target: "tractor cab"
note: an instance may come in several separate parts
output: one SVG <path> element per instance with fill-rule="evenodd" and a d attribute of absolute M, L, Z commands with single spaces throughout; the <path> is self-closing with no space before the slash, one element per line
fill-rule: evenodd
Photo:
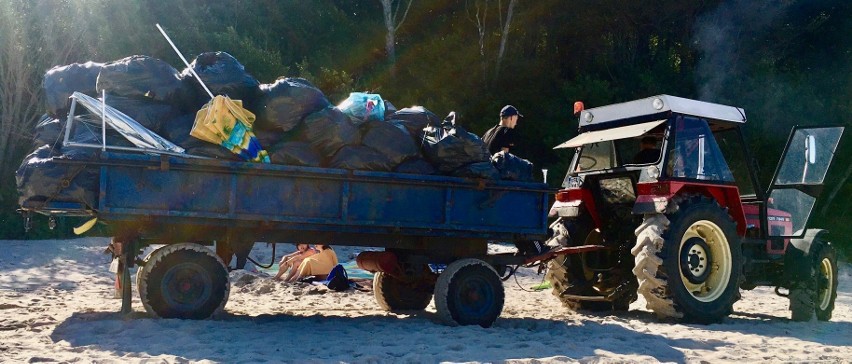
<path fill-rule="evenodd" d="M 555 149 L 574 148 L 575 153 L 552 212 L 554 216 L 569 216 L 580 213 L 579 204 L 594 205 L 594 211 L 587 210 L 598 228 L 609 226 L 623 228 L 619 229 L 603 229 L 605 237 L 619 240 L 634 239 L 631 227 L 641 221 L 644 211 L 661 209 L 654 195 L 693 185 L 718 185 L 734 191 L 732 197 L 743 193 L 747 199 L 757 200 L 755 178 L 749 171 L 747 153 L 739 127 L 747 120 L 743 109 L 664 95 L 644 99 L 580 111 L 579 135 L 559 145 Z M 576 199 L 586 189 L 585 201 Z"/>

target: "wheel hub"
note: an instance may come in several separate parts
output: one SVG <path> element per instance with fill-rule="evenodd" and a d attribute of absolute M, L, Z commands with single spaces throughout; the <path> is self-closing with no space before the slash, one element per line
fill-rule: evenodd
<path fill-rule="evenodd" d="M 697 237 L 690 237 L 683 245 L 681 249 L 680 262 L 681 270 L 684 277 L 690 282 L 694 284 L 700 284 L 705 282 L 709 276 L 711 271 L 712 261 L 711 249 L 704 239 Z"/>

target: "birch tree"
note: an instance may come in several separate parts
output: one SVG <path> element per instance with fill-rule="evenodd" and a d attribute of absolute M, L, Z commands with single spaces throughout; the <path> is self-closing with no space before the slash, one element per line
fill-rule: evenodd
<path fill-rule="evenodd" d="M 391 69 L 395 71 L 396 52 L 395 54 L 396 32 L 403 23 L 410 9 L 413 0 L 408 0 L 406 7 L 402 14 L 401 18 L 399 17 L 403 0 L 380 0 L 383 10 L 384 21 L 387 33 L 386 32 L 385 46 L 388 59 L 391 64 Z"/>
<path fill-rule="evenodd" d="M 478 38 L 479 52 L 482 64 L 483 73 L 487 73 L 488 65 L 485 49 L 485 43 L 487 30 L 486 27 L 486 23 L 488 11 L 489 0 L 474 0 L 473 9 L 472 11 L 470 2 L 466 3 L 466 9 L 468 20 L 476 25 Z"/>
<path fill-rule="evenodd" d="M 508 40 L 510 28 L 513 16 L 514 9 L 517 1 L 515 0 L 510 0 L 507 9 L 505 22 L 503 22 L 502 15 L 502 9 L 500 15 L 501 15 L 500 22 L 501 29 L 501 34 L 500 45 L 497 57 L 495 68 L 495 78 L 499 76 L 501 62 L 505 55 L 506 51 L 506 45 Z"/>

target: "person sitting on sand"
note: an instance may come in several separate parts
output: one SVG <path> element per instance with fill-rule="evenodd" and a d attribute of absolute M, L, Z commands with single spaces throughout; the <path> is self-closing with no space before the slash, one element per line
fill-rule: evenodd
<path fill-rule="evenodd" d="M 298 273 L 291 277 L 287 278 L 286 282 L 295 282 L 303 278 L 310 276 L 314 276 L 320 279 L 324 279 L 338 263 L 338 259 L 333 249 L 329 245 L 317 244 L 315 246 L 319 253 L 306 258 L 302 262 L 297 269 Z"/>
<path fill-rule="evenodd" d="M 289 270 L 289 273 L 287 277 L 283 279 L 285 281 L 295 275 L 298 270 L 298 268 L 304 259 L 318 253 L 317 249 L 310 248 L 309 244 L 297 244 L 297 250 L 294 252 L 283 256 L 279 263 L 279 270 L 277 274 L 273 279 L 276 280 L 282 280 L 282 276 Z"/>

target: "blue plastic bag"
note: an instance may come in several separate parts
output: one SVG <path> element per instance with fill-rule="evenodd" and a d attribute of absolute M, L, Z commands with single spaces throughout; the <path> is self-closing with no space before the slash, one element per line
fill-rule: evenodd
<path fill-rule="evenodd" d="M 383 121 L 385 116 L 385 104 L 379 94 L 373 94 L 357 92 L 352 92 L 349 97 L 338 105 L 337 108 L 346 114 L 350 116 L 354 123 L 360 123 L 372 120 Z"/>

